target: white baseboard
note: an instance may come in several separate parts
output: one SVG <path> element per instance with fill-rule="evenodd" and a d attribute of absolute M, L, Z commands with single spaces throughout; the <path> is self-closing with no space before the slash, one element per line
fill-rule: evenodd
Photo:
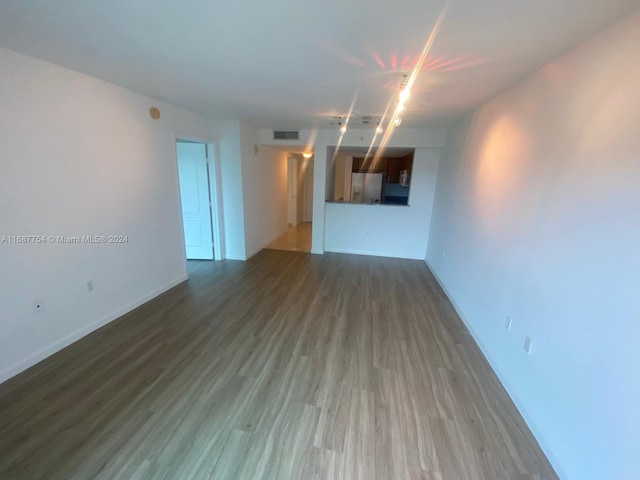
<path fill-rule="evenodd" d="M 113 321 L 188 279 L 186 273 L 173 281 L 147 294 L 132 302 L 113 311 L 90 324 L 76 331 L 69 334 L 57 341 L 38 351 L 26 358 L 0 372 L 0 383 L 5 381 L 18 374 L 55 353 L 101 327 Z"/>
<path fill-rule="evenodd" d="M 225 258 L 227 260 L 233 260 L 246 261 L 246 256 L 242 255 L 226 255 Z"/>
<path fill-rule="evenodd" d="M 250 258 L 258 253 L 264 249 L 264 247 L 261 247 L 253 251 L 248 253 L 246 256 L 246 260 L 250 259 Z M 268 242 L 271 243 L 273 242 Z"/>
<path fill-rule="evenodd" d="M 458 315 L 470 333 L 474 341 L 496 375 L 535 438 L 560 479 L 566 479 L 567 477 L 560 466 L 559 462 L 552 451 L 542 432 L 538 429 L 520 400 L 517 397 L 494 360 L 492 358 L 487 349 L 481 342 L 470 321 L 466 318 L 461 309 L 447 289 L 444 283 L 437 274 L 425 257 L 424 261 L 449 300 Z"/>
<path fill-rule="evenodd" d="M 246 261 L 258 253 L 262 251 L 265 247 L 260 247 L 242 256 L 230 255 L 228 255 L 224 258 L 230 260 L 235 260 Z"/>
<path fill-rule="evenodd" d="M 396 254 L 385 252 L 367 251 L 363 250 L 341 249 L 335 249 L 325 248 L 325 252 L 347 254 L 361 255 L 381 257 L 394 258 L 405 259 L 420 260 L 424 260 L 424 256 L 401 256 Z"/>

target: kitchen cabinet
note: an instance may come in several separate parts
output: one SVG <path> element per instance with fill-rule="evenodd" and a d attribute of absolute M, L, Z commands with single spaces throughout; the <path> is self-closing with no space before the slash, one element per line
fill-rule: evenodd
<path fill-rule="evenodd" d="M 395 184 L 400 182 L 400 171 L 407 170 L 410 177 L 412 170 L 413 152 L 403 157 L 391 158 L 379 158 L 374 162 L 372 158 L 365 159 L 361 157 L 353 157 L 353 163 L 352 172 L 357 173 L 386 173 L 386 183 L 390 183 Z"/>
<path fill-rule="evenodd" d="M 387 183 L 399 183 L 399 176 L 401 168 L 401 159 L 397 158 L 392 158 L 388 160 L 387 173 Z"/>

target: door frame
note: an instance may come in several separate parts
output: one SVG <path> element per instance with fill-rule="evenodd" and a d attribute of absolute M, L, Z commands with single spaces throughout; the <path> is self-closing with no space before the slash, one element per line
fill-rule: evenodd
<path fill-rule="evenodd" d="M 176 186 L 178 211 L 181 230 L 181 244 L 186 270 L 186 247 L 184 233 L 182 207 L 182 201 L 179 180 L 177 143 L 179 139 L 204 144 L 207 152 L 207 166 L 209 190 L 210 212 L 211 217 L 213 248 L 214 252 L 214 261 L 224 260 L 224 237 L 222 212 L 221 179 L 218 143 L 210 140 L 196 137 L 178 132 L 172 132 L 174 163 L 174 177 Z"/>

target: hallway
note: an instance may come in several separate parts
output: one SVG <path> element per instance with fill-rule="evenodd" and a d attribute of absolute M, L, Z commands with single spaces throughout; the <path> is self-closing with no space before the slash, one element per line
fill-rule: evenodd
<path fill-rule="evenodd" d="M 311 252 L 312 225 L 311 221 L 294 226 L 289 226 L 285 233 L 265 248 L 275 250 Z"/>

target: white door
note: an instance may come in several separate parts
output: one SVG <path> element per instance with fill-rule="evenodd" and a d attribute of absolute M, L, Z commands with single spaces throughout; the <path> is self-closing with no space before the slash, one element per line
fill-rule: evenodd
<path fill-rule="evenodd" d="M 213 259 L 212 227 L 206 145 L 197 143 L 187 143 L 177 142 L 177 151 L 180 189 L 186 252 L 187 259 L 204 259 L 209 260 Z"/>

